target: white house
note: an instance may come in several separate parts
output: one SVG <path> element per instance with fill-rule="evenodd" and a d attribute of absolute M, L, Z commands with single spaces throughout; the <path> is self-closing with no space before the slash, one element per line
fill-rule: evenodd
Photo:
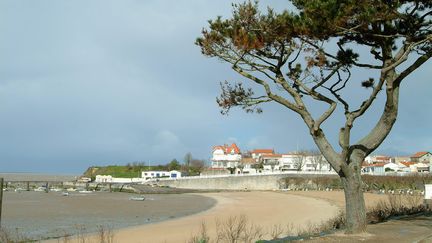
<path fill-rule="evenodd" d="M 280 159 L 279 160 L 279 166 L 281 171 L 298 170 L 298 164 L 300 159 L 302 159 L 297 155 L 299 154 L 282 154 Z"/>
<path fill-rule="evenodd" d="M 96 175 L 95 180 L 95 182 L 100 183 L 112 183 L 113 181 L 113 177 L 110 175 Z"/>
<path fill-rule="evenodd" d="M 419 163 L 426 163 L 428 164 L 432 162 L 432 154 L 429 152 L 418 152 L 412 156 L 411 157 L 411 161 Z"/>
<path fill-rule="evenodd" d="M 393 163 L 389 162 L 391 163 L 387 163 L 382 167 L 384 168 L 384 172 L 395 172 L 402 171 L 402 170 L 401 166 L 395 163 Z"/>
<path fill-rule="evenodd" d="M 298 171 L 331 171 L 331 166 L 325 159 L 322 155 L 308 155 L 296 153 L 291 153 L 289 154 L 282 154 L 279 160 L 279 166 L 281 171 L 287 171 L 291 170 Z"/>
<path fill-rule="evenodd" d="M 391 157 L 383 155 L 369 155 L 364 159 L 368 164 L 379 163 L 390 163 L 391 161 Z"/>
<path fill-rule="evenodd" d="M 170 171 L 142 171 L 142 173 L 141 177 L 146 179 L 159 178 L 180 178 L 181 176 L 181 172 L 174 170 Z"/>
<path fill-rule="evenodd" d="M 258 164 L 256 160 L 254 158 L 246 157 L 242 157 L 241 162 L 242 170 L 241 168 L 241 173 L 246 174 L 255 174 L 261 170 L 258 168 Z"/>
<path fill-rule="evenodd" d="M 429 163 L 417 163 L 414 165 L 412 166 L 415 166 L 417 172 L 429 172 L 430 167 Z"/>
<path fill-rule="evenodd" d="M 261 158 L 262 156 L 267 155 L 271 155 L 275 154 L 273 149 L 255 149 L 251 151 L 250 150 L 251 157 L 257 161 L 258 162 Z"/>
<path fill-rule="evenodd" d="M 374 175 L 383 175 L 385 174 L 385 170 L 384 167 L 385 163 L 376 163 L 374 164 L 366 165 L 362 167 L 361 172 L 362 170 L 362 173 Z"/>
<path fill-rule="evenodd" d="M 280 169 L 280 159 L 282 156 L 278 154 L 267 154 L 263 155 L 260 155 L 260 159 L 262 162 L 264 171 L 279 171 Z"/>
<path fill-rule="evenodd" d="M 212 168 L 236 168 L 239 164 L 241 160 L 242 156 L 241 155 L 240 150 L 237 145 L 234 143 L 231 145 L 215 146 L 213 149 L 211 162 L 212 160 Z"/>

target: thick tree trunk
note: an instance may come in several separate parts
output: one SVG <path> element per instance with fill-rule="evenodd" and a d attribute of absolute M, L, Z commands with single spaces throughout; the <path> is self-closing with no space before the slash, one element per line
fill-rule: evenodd
<path fill-rule="evenodd" d="M 346 233 L 350 234 L 354 233 L 358 233 L 365 232 L 367 223 L 366 218 L 366 214 L 365 203 L 362 188 L 362 182 L 361 178 L 360 171 L 353 171 L 353 174 L 346 177 L 341 177 L 342 184 L 344 188 L 346 207 Z"/>

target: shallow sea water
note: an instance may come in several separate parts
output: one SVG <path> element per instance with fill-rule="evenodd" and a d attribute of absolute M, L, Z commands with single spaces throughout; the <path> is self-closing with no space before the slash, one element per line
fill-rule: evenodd
<path fill-rule="evenodd" d="M 146 200 L 142 201 L 128 200 L 136 194 L 122 193 L 96 192 L 88 194 L 83 194 L 76 192 L 72 193 L 68 196 L 64 196 L 59 192 L 4 192 L 2 226 L 10 232 L 17 232 L 26 237 L 36 240 L 93 232 L 97 232 L 99 227 L 110 228 L 114 229 L 157 222 L 189 215 L 209 209 L 216 203 L 214 199 L 194 194 L 161 194 L 145 195 Z"/>

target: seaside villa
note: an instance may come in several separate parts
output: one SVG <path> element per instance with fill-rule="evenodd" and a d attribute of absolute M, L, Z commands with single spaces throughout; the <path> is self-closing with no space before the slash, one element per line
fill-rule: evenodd
<path fill-rule="evenodd" d="M 211 167 L 214 168 L 237 168 L 241 160 L 242 156 L 238 147 L 234 142 L 232 145 L 214 146 L 213 149 L 212 163 Z"/>

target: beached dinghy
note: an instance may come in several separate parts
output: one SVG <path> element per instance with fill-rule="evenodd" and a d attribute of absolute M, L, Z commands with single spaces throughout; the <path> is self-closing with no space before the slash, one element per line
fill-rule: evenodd
<path fill-rule="evenodd" d="M 138 201 L 144 201 L 145 199 L 145 197 L 139 196 L 133 196 L 129 198 L 129 200 Z"/>

